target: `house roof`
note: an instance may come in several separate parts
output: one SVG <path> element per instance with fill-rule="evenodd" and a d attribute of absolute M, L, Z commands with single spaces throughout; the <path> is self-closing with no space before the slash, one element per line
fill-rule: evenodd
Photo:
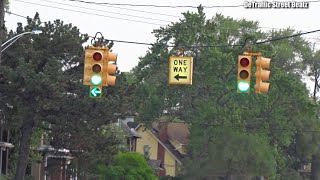
<path fill-rule="evenodd" d="M 158 133 L 153 130 L 151 132 L 156 138 L 162 146 L 166 149 L 167 149 L 167 150 L 179 163 L 180 165 L 181 163 L 181 161 L 184 157 L 179 151 L 175 149 L 175 148 L 168 140 L 164 141 L 160 141 L 158 134 Z"/>
<path fill-rule="evenodd" d="M 168 125 L 167 130 L 167 134 L 169 138 L 173 139 L 178 142 L 182 145 L 184 145 L 188 144 L 188 139 L 189 131 L 186 123 L 173 123 L 169 122 Z M 181 161 L 185 156 L 180 153 L 169 141 L 168 139 L 164 141 L 161 141 L 158 132 L 159 134 L 159 124 L 158 122 L 154 122 L 153 124 L 152 122 L 152 130 L 148 130 L 165 149 L 177 160 L 180 165 L 181 163 Z M 139 124 L 136 128 L 137 129 L 142 126 L 143 126 L 143 124 Z"/>
<path fill-rule="evenodd" d="M 4 142 L 0 141 L 0 147 L 8 148 L 12 148 L 15 146 L 13 144 L 6 142 Z"/>
<path fill-rule="evenodd" d="M 138 124 L 133 122 L 129 122 L 131 121 L 127 122 L 121 121 L 122 125 L 121 123 L 121 127 L 126 135 L 126 136 L 131 137 L 135 137 L 140 138 L 142 137 L 137 131 L 136 133 L 135 127 L 139 125 Z"/>
<path fill-rule="evenodd" d="M 175 140 L 181 144 L 185 145 L 188 144 L 189 140 L 188 139 L 189 134 L 190 134 L 187 124 L 183 123 L 173 123 L 169 122 L 168 124 L 167 131 L 168 137 Z M 152 122 L 152 127 L 158 131 L 159 131 L 159 124 L 158 122 L 154 122 L 153 124 Z"/>
<path fill-rule="evenodd" d="M 158 133 L 153 130 L 148 130 L 155 138 L 173 157 L 179 164 L 182 164 L 181 161 L 183 157 L 183 155 L 182 155 L 176 150 L 175 149 L 170 143 L 169 141 L 164 142 L 160 140 L 158 135 L 156 134 Z"/>
<path fill-rule="evenodd" d="M 63 149 L 56 149 L 50 145 L 41 145 L 36 149 L 41 152 L 45 152 L 47 157 L 52 158 L 56 158 L 69 159 L 73 159 L 72 154 L 71 156 L 70 150 L 62 148 Z"/>
<path fill-rule="evenodd" d="M 131 121 L 127 122 L 127 126 L 130 128 L 134 128 L 134 129 L 140 124 L 136 122 L 129 122 Z"/>

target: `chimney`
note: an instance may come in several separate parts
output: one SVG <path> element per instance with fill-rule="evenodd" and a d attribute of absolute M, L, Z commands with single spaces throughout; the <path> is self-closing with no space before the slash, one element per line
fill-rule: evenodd
<path fill-rule="evenodd" d="M 168 137 L 168 131 L 167 133 L 168 129 L 168 122 L 163 121 L 159 122 L 159 135 L 158 133 L 160 141 L 164 142 L 167 141 Z"/>

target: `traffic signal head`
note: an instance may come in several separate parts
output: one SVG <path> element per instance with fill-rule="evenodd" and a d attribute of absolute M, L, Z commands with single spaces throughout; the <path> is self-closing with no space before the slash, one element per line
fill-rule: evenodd
<path fill-rule="evenodd" d="M 104 69 L 103 80 L 103 85 L 106 86 L 115 86 L 116 80 L 116 76 L 115 76 L 117 69 L 116 63 L 117 59 L 117 54 L 109 51 L 108 50 L 107 55 L 104 59 L 104 65 L 106 68 Z"/>
<path fill-rule="evenodd" d="M 255 75 L 256 79 L 256 83 L 254 87 L 256 93 L 265 93 L 269 92 L 270 87 L 270 83 L 264 82 L 262 81 L 268 81 L 270 78 L 270 71 L 268 70 L 263 70 L 265 69 L 269 69 L 270 67 L 270 65 L 271 59 L 258 56 L 256 62 L 256 71 Z"/>
<path fill-rule="evenodd" d="M 99 47 L 95 47 L 91 46 L 86 48 L 85 51 L 84 73 L 83 85 L 89 85 L 90 87 L 90 96 L 93 97 L 101 97 L 102 93 L 103 79 L 103 70 L 107 67 L 104 67 L 103 60 L 106 55 L 107 49 L 105 48 Z"/>
<path fill-rule="evenodd" d="M 250 91 L 250 87 L 251 71 L 251 67 L 252 57 L 247 55 L 239 55 L 238 58 L 238 74 L 237 91 L 239 93 L 249 93 Z"/>
<path fill-rule="evenodd" d="M 85 54 L 84 71 L 84 75 L 83 84 L 85 85 L 89 85 L 98 86 L 102 84 L 102 78 L 103 64 L 103 60 L 102 62 L 105 53 L 105 49 L 96 47 L 90 47 L 86 49 L 85 50 Z"/>

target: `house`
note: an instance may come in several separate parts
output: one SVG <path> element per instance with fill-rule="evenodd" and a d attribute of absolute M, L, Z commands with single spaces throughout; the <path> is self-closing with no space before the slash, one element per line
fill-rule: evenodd
<path fill-rule="evenodd" d="M 188 140 L 189 132 L 187 124 L 183 123 L 161 122 L 154 122 L 149 130 L 142 124 L 135 123 L 132 117 L 127 118 L 123 118 L 118 120 L 119 125 L 123 130 L 124 134 L 127 139 L 128 150 L 138 152 L 145 155 L 144 156 L 149 159 L 148 164 L 158 171 L 158 176 L 176 176 L 181 173 L 182 163 L 183 158 L 187 155 L 186 145 L 188 144 Z"/>
<path fill-rule="evenodd" d="M 10 131 L 4 128 L 2 122 L 0 122 L 0 177 L 3 175 L 7 175 L 8 173 L 9 158 L 9 154 L 10 148 L 11 148 L 15 147 L 9 142 L 10 138 Z"/>
<path fill-rule="evenodd" d="M 126 139 L 126 146 L 127 144 L 128 151 L 133 152 L 137 151 L 136 150 L 136 145 L 137 139 L 142 137 L 135 129 L 139 124 L 135 122 L 134 121 L 133 117 L 128 117 L 124 118 L 120 118 L 118 119 L 118 123 L 119 127 L 123 130 L 124 135 Z"/>
<path fill-rule="evenodd" d="M 160 123 L 153 123 L 151 129 L 147 129 L 143 124 L 139 124 L 135 129 L 142 137 L 142 138 L 137 139 L 136 146 L 136 152 L 140 152 L 149 158 L 154 163 L 159 163 L 160 167 L 159 172 L 159 176 L 176 176 L 181 173 L 182 165 L 182 160 L 187 154 L 186 150 L 186 146 L 188 143 L 188 137 L 189 133 L 188 126 L 184 123 L 159 122 Z"/>
<path fill-rule="evenodd" d="M 65 149 L 56 149 L 49 145 L 41 145 L 37 150 L 37 151 L 42 153 L 43 154 L 43 158 L 41 161 L 37 162 L 33 162 L 31 166 L 31 176 L 32 176 L 34 180 L 40 180 L 44 179 L 51 180 L 66 180 L 71 178 L 72 176 L 73 175 L 69 174 L 67 170 L 71 160 L 74 158 L 71 154 L 69 150 Z"/>
<path fill-rule="evenodd" d="M 41 158 L 36 161 L 32 161 L 30 165 L 31 173 L 31 177 L 35 180 L 65 180 L 76 179 L 76 173 L 72 173 L 72 169 L 70 166 L 73 159 L 75 158 L 69 150 L 62 148 L 58 149 L 53 147 L 51 144 L 47 133 L 43 133 L 40 142 L 40 146 L 31 149 L 41 154 Z"/>
<path fill-rule="evenodd" d="M 311 169 L 312 169 L 311 165 L 313 165 L 309 162 L 305 162 L 301 163 L 299 168 L 298 171 L 300 174 L 302 176 L 306 179 L 310 179 L 311 173 Z"/>

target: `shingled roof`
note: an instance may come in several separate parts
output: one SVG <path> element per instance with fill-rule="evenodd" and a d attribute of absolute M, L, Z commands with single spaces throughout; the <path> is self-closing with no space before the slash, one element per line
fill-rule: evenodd
<path fill-rule="evenodd" d="M 184 145 L 188 144 L 189 140 L 188 139 L 189 134 L 190 134 L 187 124 L 183 123 L 175 123 L 169 122 L 168 125 L 167 131 L 168 137 Z M 159 131 L 159 124 L 158 122 L 154 122 L 153 124 L 152 122 L 152 127 L 158 131 Z"/>

